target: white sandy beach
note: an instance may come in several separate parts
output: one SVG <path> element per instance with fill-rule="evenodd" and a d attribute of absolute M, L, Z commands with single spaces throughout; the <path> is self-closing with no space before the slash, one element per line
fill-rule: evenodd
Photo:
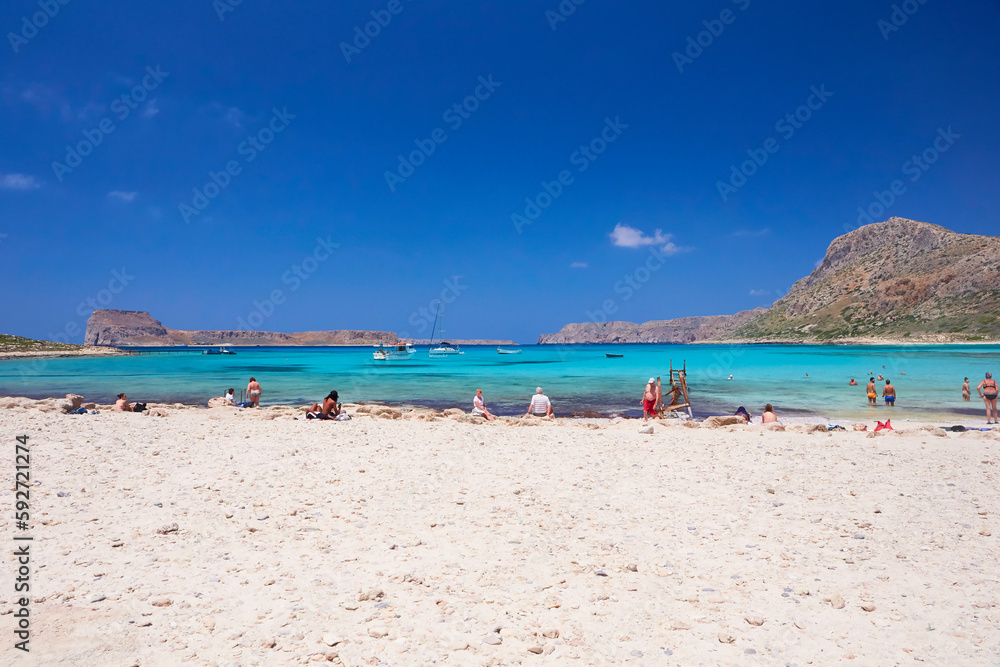
<path fill-rule="evenodd" d="M 162 417 L 110 412 L 75 416 L 37 409 L 31 401 L 0 398 L 0 424 L 13 477 L 15 435 L 30 436 L 33 555 L 30 656 L 12 649 L 14 559 L 7 557 L 0 603 L 7 635 L 5 664 L 138 665 L 266 665 L 317 661 L 348 665 L 603 665 L 825 665 L 996 664 L 1000 661 L 999 434 L 949 432 L 913 426 L 887 434 L 776 432 L 759 427 L 691 428 L 672 422 L 643 435 L 637 420 L 596 423 L 532 420 L 489 423 L 380 408 L 346 422 L 293 421 L 291 409 L 236 410 L 160 407 Z M 13 488 L 4 489 L 3 533 L 12 539 Z"/>

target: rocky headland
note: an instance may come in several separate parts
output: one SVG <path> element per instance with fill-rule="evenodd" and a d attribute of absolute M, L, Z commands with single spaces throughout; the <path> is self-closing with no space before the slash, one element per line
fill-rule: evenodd
<path fill-rule="evenodd" d="M 1000 238 L 957 233 L 937 225 L 895 217 L 884 222 L 866 225 L 834 239 L 820 265 L 771 306 L 729 316 L 691 317 L 637 324 L 629 322 L 583 323 L 565 325 L 558 333 L 539 336 L 538 344 L 611 343 L 694 343 L 698 342 L 874 344 L 883 343 L 968 343 L 997 341 L 1000 310 Z"/>

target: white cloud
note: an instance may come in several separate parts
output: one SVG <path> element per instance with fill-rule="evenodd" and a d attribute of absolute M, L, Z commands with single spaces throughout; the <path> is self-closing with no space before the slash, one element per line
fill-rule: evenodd
<path fill-rule="evenodd" d="M 570 264 L 571 268 L 588 268 L 588 264 L 584 262 L 574 262 Z"/>
<path fill-rule="evenodd" d="M 17 173 L 0 176 L 0 188 L 12 190 L 27 190 L 39 188 L 40 184 L 34 176 L 29 176 Z"/>
<path fill-rule="evenodd" d="M 157 104 L 157 100 L 154 98 L 149 101 L 146 105 L 141 115 L 145 118 L 151 118 L 158 114 L 160 110 L 159 109 Z"/>
<path fill-rule="evenodd" d="M 135 198 L 137 196 L 137 192 L 116 191 L 112 191 L 107 194 L 110 199 L 116 199 L 123 202 L 132 202 Z"/>
<path fill-rule="evenodd" d="M 242 127 L 247 116 L 238 107 L 230 107 L 226 112 L 224 116 L 225 121 L 234 127 L 238 129 Z"/>
<path fill-rule="evenodd" d="M 770 290 L 760 289 L 753 289 L 748 293 L 752 296 L 764 296 L 770 294 Z"/>
<path fill-rule="evenodd" d="M 664 234 L 661 229 L 656 230 L 653 236 L 648 236 L 642 231 L 632 227 L 618 223 L 610 235 L 615 246 L 631 248 L 635 248 L 652 245 L 667 244 L 672 236 L 668 234 Z"/>

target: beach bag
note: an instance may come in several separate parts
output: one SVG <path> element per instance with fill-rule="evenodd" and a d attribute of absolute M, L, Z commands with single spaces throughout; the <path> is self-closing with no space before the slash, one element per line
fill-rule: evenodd
<path fill-rule="evenodd" d="M 252 407 L 254 403 L 247 401 L 246 401 L 236 404 L 236 407 L 241 408 L 245 408 Z"/>
<path fill-rule="evenodd" d="M 345 413 L 340 413 L 333 419 L 336 421 L 346 421 L 351 420 L 351 416 Z"/>
<path fill-rule="evenodd" d="M 146 410 L 147 408 L 147 404 L 145 403 L 136 403 L 133 407 L 133 412 L 142 412 Z"/>

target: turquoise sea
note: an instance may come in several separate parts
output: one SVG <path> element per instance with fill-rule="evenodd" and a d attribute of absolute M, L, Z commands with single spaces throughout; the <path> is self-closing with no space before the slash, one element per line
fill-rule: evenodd
<path fill-rule="evenodd" d="M 488 407 L 500 414 L 523 414 L 536 386 L 542 386 L 560 415 L 589 413 L 641 415 L 639 400 L 649 376 L 667 377 L 671 359 L 676 367 L 686 362 L 695 416 L 730 414 L 741 404 L 757 416 L 766 402 L 773 403 L 780 416 L 820 415 L 836 419 L 863 418 L 954 418 L 964 414 L 969 424 L 985 420 L 982 402 L 974 392 L 985 371 L 1000 372 L 1000 346 L 950 346 L 613 345 L 527 346 L 520 355 L 499 355 L 494 347 L 466 347 L 464 356 L 430 360 L 425 346 L 409 361 L 373 362 L 370 347 L 234 347 L 235 355 L 201 355 L 201 348 L 104 358 L 56 359 L 0 362 L 0 394 L 45 397 L 76 393 L 91 401 L 109 403 L 121 391 L 134 401 L 203 404 L 234 386 L 238 398 L 252 375 L 263 385 L 262 404 L 298 404 L 319 400 L 334 388 L 344 402 L 379 402 L 470 409 L 475 388 L 483 388 Z M 889 377 L 897 388 L 898 401 L 891 414 L 880 398 L 878 409 L 867 408 L 864 387 L 871 372 Z M 974 401 L 962 403 L 961 386 L 964 376 L 970 377 Z M 606 358 L 606 352 L 625 355 L 621 358 Z M 860 386 L 847 386 L 853 376 Z"/>

